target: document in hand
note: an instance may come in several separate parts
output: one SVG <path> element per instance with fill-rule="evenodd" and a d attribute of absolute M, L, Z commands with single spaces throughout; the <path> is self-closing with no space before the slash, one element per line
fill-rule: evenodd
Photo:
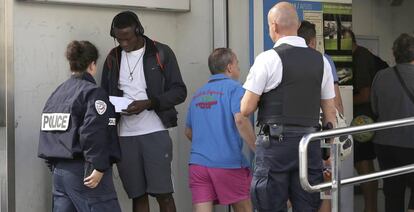
<path fill-rule="evenodd" d="M 110 96 L 109 95 L 109 99 L 111 103 L 115 106 L 115 112 L 120 113 L 122 112 L 122 110 L 127 108 L 129 104 L 133 102 L 133 100 L 124 97 Z"/>

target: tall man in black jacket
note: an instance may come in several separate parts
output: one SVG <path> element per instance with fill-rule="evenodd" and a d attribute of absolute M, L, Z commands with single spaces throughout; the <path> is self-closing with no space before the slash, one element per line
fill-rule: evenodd
<path fill-rule="evenodd" d="M 152 40 L 144 35 L 144 30 L 136 14 L 130 11 L 125 11 L 116 15 L 113 20 L 110 33 L 112 37 L 118 41 L 119 46 L 111 50 L 107 57 L 103 69 L 101 85 L 111 96 L 125 97 L 133 101 L 118 117 L 118 122 L 121 149 L 123 154 L 122 162 L 118 164 L 119 173 L 124 187 L 129 197 L 133 199 L 133 212 L 139 212 L 149 211 L 148 194 L 157 198 L 161 212 L 176 211 L 174 200 L 172 196 L 173 188 L 171 177 L 172 143 L 167 128 L 177 126 L 177 112 L 174 107 L 185 100 L 187 93 L 174 53 L 168 46 Z"/>

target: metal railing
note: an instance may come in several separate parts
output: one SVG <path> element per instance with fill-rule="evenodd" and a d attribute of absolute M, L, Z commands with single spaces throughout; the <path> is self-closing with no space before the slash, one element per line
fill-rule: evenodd
<path fill-rule="evenodd" d="M 340 190 L 342 185 L 352 185 L 375 180 L 414 172 L 414 164 L 378 172 L 345 179 L 340 179 L 340 165 L 339 150 L 340 144 L 334 141 L 331 146 L 331 157 L 332 177 L 332 181 L 323 183 L 316 185 L 310 185 L 308 178 L 308 161 L 307 152 L 308 144 L 312 141 L 319 141 L 319 139 L 331 138 L 336 136 L 349 135 L 360 133 L 400 127 L 414 125 L 414 117 L 413 117 L 389 121 L 381 122 L 359 126 L 340 128 L 308 134 L 301 139 L 299 146 L 299 172 L 300 182 L 303 189 L 309 192 L 318 192 L 331 189 L 332 203 L 332 212 L 339 212 L 340 210 L 339 206 Z"/>

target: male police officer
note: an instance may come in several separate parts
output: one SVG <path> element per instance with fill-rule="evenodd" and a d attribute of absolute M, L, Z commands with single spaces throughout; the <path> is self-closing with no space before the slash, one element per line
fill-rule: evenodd
<path fill-rule="evenodd" d="M 293 211 L 317 211 L 320 204 L 319 193 L 308 193 L 301 188 L 299 181 L 298 156 L 298 145 L 301 138 L 304 134 L 316 131 L 319 119 L 319 108 L 322 107 L 324 118 L 324 123 L 330 122 L 335 124 L 335 113 L 333 80 L 329 62 L 317 51 L 308 47 L 303 39 L 296 36 L 299 25 L 298 17 L 294 6 L 286 2 L 277 3 L 269 12 L 268 17 L 269 33 L 271 38 L 275 43 L 274 49 L 262 53 L 257 57 L 244 85 L 246 92 L 241 102 L 241 113 L 247 117 L 259 107 L 258 120 L 263 129 L 263 135 L 258 138 L 256 150 L 256 165 L 251 188 L 252 198 L 255 208 L 259 211 L 285 211 L 288 198 L 292 203 Z M 309 181 L 313 184 L 322 182 L 322 161 L 319 141 L 309 145 Z"/>

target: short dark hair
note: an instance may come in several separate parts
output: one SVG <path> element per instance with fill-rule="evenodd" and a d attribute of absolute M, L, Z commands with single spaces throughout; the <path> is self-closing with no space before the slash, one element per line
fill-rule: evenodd
<path fill-rule="evenodd" d="M 308 21 L 304 20 L 305 21 L 302 21 L 300 26 L 298 30 L 298 36 L 299 36 L 305 39 L 307 45 L 309 45 L 310 42 L 312 38 L 316 38 L 316 33 L 315 24 L 312 23 Z"/>
<path fill-rule="evenodd" d="M 345 35 L 347 33 L 351 36 L 352 40 L 352 43 L 356 44 L 357 42 L 356 43 L 356 38 L 354 32 L 352 30 L 348 29 L 343 29 L 342 31 L 342 35 Z"/>
<path fill-rule="evenodd" d="M 136 27 L 143 27 L 141 26 L 137 26 L 137 24 L 141 24 L 140 23 L 138 19 L 138 23 L 134 16 L 132 11 L 125 11 L 116 15 L 113 20 L 113 25 L 112 27 L 119 29 L 123 29 L 129 27 L 135 28 Z"/>
<path fill-rule="evenodd" d="M 66 58 L 68 59 L 70 66 L 71 71 L 77 71 L 84 72 L 92 62 L 96 62 L 99 56 L 98 50 L 97 49 L 93 44 L 88 41 L 75 41 L 77 40 L 70 42 L 67 47 L 66 54 Z"/>
<path fill-rule="evenodd" d="M 414 61 L 414 35 L 412 34 L 403 33 L 394 41 L 392 51 L 393 49 L 393 54 L 395 58 L 396 63 L 398 64 L 405 63 L 409 63 L 413 61 Z"/>
<path fill-rule="evenodd" d="M 235 54 L 233 52 L 230 48 L 216 48 L 210 55 L 208 59 L 208 64 L 210 71 L 212 75 L 217 74 L 224 73 L 228 65 L 232 63 L 235 58 Z"/>

